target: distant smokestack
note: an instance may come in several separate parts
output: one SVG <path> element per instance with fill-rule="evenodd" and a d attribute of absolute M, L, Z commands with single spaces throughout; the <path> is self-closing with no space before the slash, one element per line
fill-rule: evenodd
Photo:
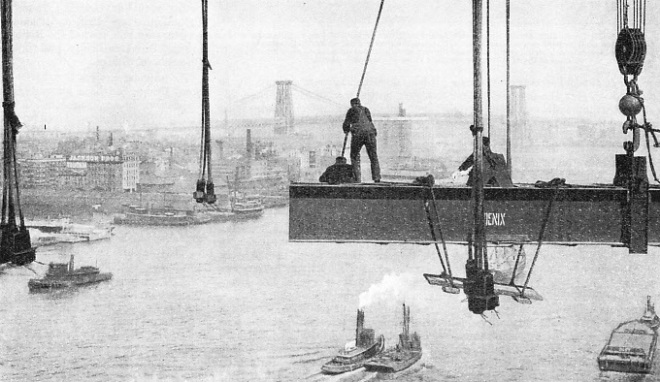
<path fill-rule="evenodd" d="M 218 150 L 216 156 L 218 159 L 222 159 L 224 156 L 224 142 L 221 140 L 216 140 L 216 142 L 218 146 Z"/>
<path fill-rule="evenodd" d="M 403 335 L 407 340 L 409 336 L 409 329 L 410 311 L 408 306 L 407 308 L 404 302 L 403 307 L 403 316 L 404 314 L 403 320 L 404 318 L 403 327 Z"/>
<path fill-rule="evenodd" d="M 252 158 L 253 146 L 251 139 L 251 129 L 247 129 L 246 134 L 246 149 L 247 153 L 246 155 L 248 159 L 251 159 Z"/>
<path fill-rule="evenodd" d="M 361 340 L 360 340 L 364 327 L 364 311 L 358 308 L 357 313 L 356 336 L 356 345 L 360 345 Z"/>

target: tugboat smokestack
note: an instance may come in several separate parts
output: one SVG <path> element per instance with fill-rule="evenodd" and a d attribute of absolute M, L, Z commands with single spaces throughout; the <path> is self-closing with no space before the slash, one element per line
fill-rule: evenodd
<path fill-rule="evenodd" d="M 364 311 L 358 308 L 357 313 L 356 334 L 356 345 L 360 346 L 361 342 L 361 336 L 364 329 Z"/>

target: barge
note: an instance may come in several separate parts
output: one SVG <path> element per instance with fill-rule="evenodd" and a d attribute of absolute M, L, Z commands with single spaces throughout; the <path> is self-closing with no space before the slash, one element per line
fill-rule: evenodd
<path fill-rule="evenodd" d="M 655 356 L 658 336 L 658 328 L 660 325 L 660 319 L 656 314 L 649 295 L 647 298 L 647 306 L 644 314 L 640 319 L 623 322 L 612 331 L 609 341 L 604 347 L 597 358 L 599 367 L 601 371 L 612 371 L 628 373 L 640 373 L 647 374 L 651 372 L 653 360 Z"/>

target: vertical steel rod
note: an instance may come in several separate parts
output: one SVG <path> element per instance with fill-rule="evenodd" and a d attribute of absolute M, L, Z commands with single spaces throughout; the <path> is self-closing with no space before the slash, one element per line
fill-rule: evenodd
<path fill-rule="evenodd" d="M 506 117 L 507 121 L 506 132 L 506 139 L 507 171 L 512 177 L 512 164 L 511 141 L 511 118 L 510 91 L 511 87 L 510 78 L 510 0 L 506 0 L 506 90 Z"/>
<path fill-rule="evenodd" d="M 482 62 L 481 58 L 482 52 L 482 26 L 483 22 L 482 7 L 482 0 L 473 0 L 473 75 L 474 81 L 473 85 L 474 121 L 474 165 L 472 172 L 474 181 L 472 190 L 474 199 L 475 244 L 475 258 L 477 263 L 480 268 L 485 269 L 486 265 L 485 261 L 485 233 L 484 210 L 483 201 L 484 197 L 483 182 L 483 128 L 482 83 Z"/>

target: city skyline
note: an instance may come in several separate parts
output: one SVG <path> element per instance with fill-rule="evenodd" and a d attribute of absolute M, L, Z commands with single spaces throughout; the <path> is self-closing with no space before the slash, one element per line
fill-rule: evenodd
<path fill-rule="evenodd" d="M 98 125 L 116 128 L 170 127 L 196 124 L 201 110 L 201 10 L 197 3 L 178 1 L 165 3 L 120 0 L 111 4 L 78 1 L 59 4 L 21 3 L 14 4 L 14 53 L 17 113 L 26 126 L 79 128 Z M 275 90 L 249 102 L 236 102 L 275 85 L 276 80 L 289 80 L 301 87 L 326 98 L 330 102 L 293 95 L 296 116 L 342 114 L 356 92 L 380 1 L 372 0 L 357 4 L 344 0 L 318 3 L 298 1 L 222 1 L 209 3 L 209 24 L 211 116 L 215 122 L 227 119 L 266 118 L 274 114 Z M 511 83 L 527 85 L 530 115 L 541 118 L 554 116 L 623 119 L 616 106 L 625 89 L 614 58 L 614 42 L 616 38 L 616 3 L 537 0 L 512 4 L 511 45 Z M 470 4 L 421 0 L 414 5 L 386 0 L 361 96 L 374 114 L 393 113 L 402 101 L 410 114 L 472 112 L 471 18 Z M 491 55 L 493 114 L 504 114 L 504 1 L 492 1 Z M 660 91 L 660 70 L 653 38 L 660 30 L 649 21 L 647 62 L 639 81 L 651 113 Z M 660 14 L 659 7 L 648 7 L 648 21 Z"/>

